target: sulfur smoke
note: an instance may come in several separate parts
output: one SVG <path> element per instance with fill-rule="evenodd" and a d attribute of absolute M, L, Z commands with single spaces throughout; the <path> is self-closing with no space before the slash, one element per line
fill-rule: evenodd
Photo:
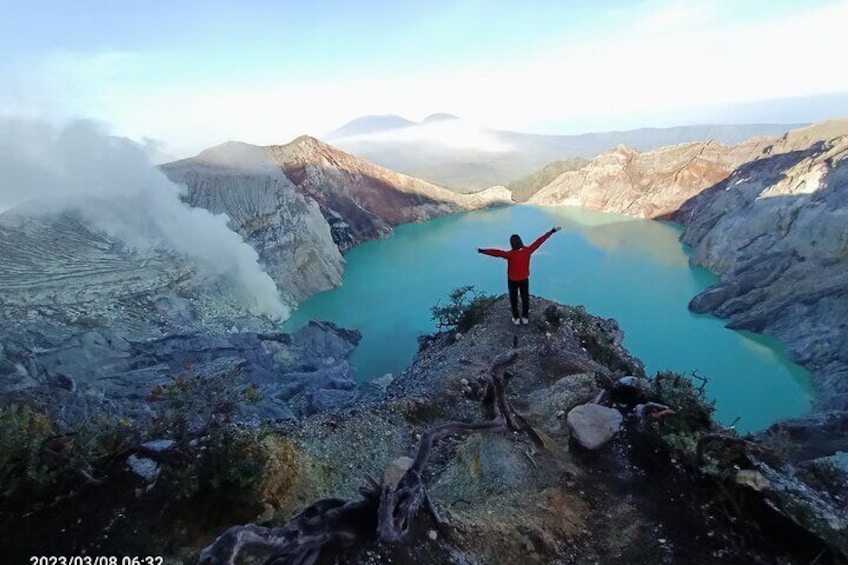
<path fill-rule="evenodd" d="M 181 198 L 185 188 L 172 182 L 149 162 L 145 147 L 129 139 L 108 135 L 102 126 L 89 121 L 77 121 L 60 128 L 38 121 L 0 118 L 0 212 L 19 205 L 25 210 L 51 213 L 69 209 L 78 211 L 96 228 L 142 253 L 161 248 L 172 250 L 186 257 L 206 273 L 231 279 L 238 287 L 237 295 L 246 297 L 253 312 L 283 319 L 288 314 L 275 283 L 259 265 L 257 252 L 228 227 L 228 216 L 188 206 Z"/>

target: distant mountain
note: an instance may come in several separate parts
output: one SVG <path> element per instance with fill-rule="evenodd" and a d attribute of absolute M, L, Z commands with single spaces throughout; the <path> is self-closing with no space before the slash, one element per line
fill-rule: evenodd
<path fill-rule="evenodd" d="M 452 114 L 444 113 L 435 113 L 425 117 L 422 121 L 422 123 L 429 123 L 443 121 L 456 120 L 460 118 Z"/>
<path fill-rule="evenodd" d="M 355 120 L 333 132 L 327 138 L 335 145 L 359 157 L 395 170 L 445 186 L 460 192 L 468 192 L 495 185 L 504 185 L 536 172 L 551 162 L 578 157 L 589 159 L 615 146 L 625 145 L 639 151 L 648 151 L 659 147 L 697 141 L 716 141 L 727 144 L 735 144 L 753 137 L 780 135 L 803 124 L 699 125 L 665 128 L 645 128 L 628 131 L 616 131 L 575 135 L 540 135 L 498 130 L 475 126 L 449 114 L 433 114 L 419 124 L 396 116 L 368 116 Z"/>
<path fill-rule="evenodd" d="M 731 146 L 712 141 L 672 145 L 647 152 L 640 152 L 622 144 L 596 157 L 584 167 L 563 172 L 529 198 L 528 203 L 551 206 L 565 205 L 654 219 L 666 216 L 678 210 L 685 201 L 701 191 L 723 180 L 742 164 L 758 157 L 766 146 L 773 142 L 774 138 L 758 138 Z"/>
<path fill-rule="evenodd" d="M 406 127 L 417 125 L 415 122 L 396 115 L 372 115 L 357 118 L 324 136 L 328 141 L 353 136 L 364 135 L 383 132 Z"/>

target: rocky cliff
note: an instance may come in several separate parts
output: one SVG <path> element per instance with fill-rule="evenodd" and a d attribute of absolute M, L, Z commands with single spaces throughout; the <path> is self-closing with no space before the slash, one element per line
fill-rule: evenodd
<path fill-rule="evenodd" d="M 418 179 L 401 174 L 350 155 L 312 137 L 303 136 L 286 145 L 266 147 L 268 153 L 300 193 L 318 202 L 333 231 L 333 237 L 343 251 L 362 242 L 381 237 L 389 233 L 392 227 L 403 223 L 423 221 L 451 213 L 512 203 L 511 195 L 505 187 L 495 187 L 470 194 L 460 194 Z"/>
<path fill-rule="evenodd" d="M 675 211 L 692 196 L 724 179 L 740 165 L 757 157 L 768 142 L 763 139 L 754 139 L 735 146 L 727 146 L 714 141 L 683 144 L 657 149 L 644 154 L 622 145 L 598 156 L 582 168 L 562 174 L 529 198 L 529 204 L 578 206 L 592 210 L 620 213 L 643 218 L 657 218 Z"/>
<path fill-rule="evenodd" d="M 353 398 L 353 369 L 346 359 L 359 335 L 320 323 L 292 335 L 281 333 L 273 320 L 248 314 L 230 286 L 170 252 L 158 249 L 140 252 L 91 229 L 76 212 L 36 218 L 9 213 L 0 216 L 0 256 L 3 266 L 0 280 L 0 408 L 20 402 L 41 408 L 59 431 L 66 431 L 97 418 L 105 422 L 123 421 L 144 431 L 168 409 L 154 394 L 184 386 L 201 399 L 195 419 L 204 420 L 217 410 L 207 393 L 232 403 L 231 414 L 242 419 L 276 420 L 296 417 Z M 248 387 L 257 402 L 239 402 Z"/>
<path fill-rule="evenodd" d="M 731 326 L 776 335 L 788 344 L 792 358 L 813 370 L 821 410 L 848 409 L 848 324 L 848 194 L 848 120 L 836 120 L 789 132 L 780 138 L 757 138 L 729 148 L 715 142 L 679 145 L 641 154 L 622 146 L 599 157 L 580 170 L 562 174 L 530 199 L 531 204 L 569 205 L 648 218 L 670 218 L 685 225 L 682 241 L 693 248 L 692 261 L 721 275 L 722 282 L 693 299 L 690 308 L 728 318 Z"/>
<path fill-rule="evenodd" d="M 226 214 L 230 219 L 230 225 L 258 252 L 261 263 L 291 304 L 296 304 L 315 293 L 341 284 L 344 261 L 338 248 L 333 242 L 330 229 L 315 201 L 300 194 L 263 148 L 241 143 L 228 143 L 205 151 L 195 157 L 163 165 L 162 169 L 171 180 L 188 187 L 186 200 L 190 205 L 204 208 L 216 214 Z"/>
<path fill-rule="evenodd" d="M 202 384 L 237 398 L 247 386 L 262 402 L 236 404 L 233 408 L 238 415 L 282 420 L 347 402 L 355 396 L 353 372 L 345 357 L 359 337 L 324 324 L 304 331 L 320 344 L 305 349 L 295 344 L 299 338 L 280 333 L 273 321 L 248 314 L 245 297 L 227 280 L 240 274 L 208 270 L 161 245 L 130 245 L 93 227 L 89 217 L 78 211 L 46 213 L 12 210 L 0 216 L 0 321 L 0 401 L 35 403 L 69 427 L 97 414 L 134 421 L 141 429 L 156 417 L 156 409 L 144 401 L 152 392 L 205 374 Z M 340 284 L 344 262 L 340 249 L 386 234 L 395 225 L 510 200 L 505 188 L 465 196 L 359 161 L 311 138 L 304 138 L 288 146 L 265 148 L 231 142 L 161 168 L 171 179 L 188 187 L 183 197 L 188 204 L 227 216 L 232 227 L 252 246 L 290 306 L 319 291 Z"/>
<path fill-rule="evenodd" d="M 711 312 L 729 319 L 731 326 L 776 335 L 788 344 L 792 357 L 814 371 L 821 393 L 820 408 L 848 408 L 848 281 L 848 121 L 836 121 L 794 131 L 768 144 L 758 158 L 739 167 L 725 180 L 692 198 L 671 216 L 685 225 L 681 241 L 693 247 L 692 261 L 722 275 L 722 282 L 695 298 L 690 305 L 694 311 Z"/>
<path fill-rule="evenodd" d="M 0 555 L 28 556 L 37 550 L 55 554 L 137 554 L 144 551 L 182 562 L 229 563 L 233 548 L 296 562 L 305 554 L 318 563 L 612 563 L 811 563 L 839 563 L 847 552 L 844 461 L 813 461 L 803 470 L 786 466 L 769 451 L 715 426 L 708 406 L 687 378 L 673 374 L 645 375 L 642 364 L 622 347 L 623 334 L 614 320 L 598 319 L 579 307 L 561 306 L 536 297 L 536 308 L 546 314 L 526 327 L 509 323 L 507 296 L 485 300 L 462 333 L 453 330 L 423 337 L 414 363 L 380 393 L 296 419 L 284 419 L 260 432 L 222 420 L 191 435 L 161 428 L 117 457 L 118 464 L 96 466 L 90 473 L 104 481 L 44 507 L 23 506 L 19 514 L 0 512 Z M 396 511 L 405 535 L 389 543 L 378 541 L 378 524 L 388 517 L 375 511 L 393 485 L 404 483 L 413 456 L 422 466 L 414 496 L 400 498 Z M 339 329 L 315 327 L 290 339 L 291 351 L 344 351 L 351 343 Z M 427 444 L 432 429 L 488 422 L 486 433 L 455 433 Z M 674 403 L 674 414 L 646 416 L 646 402 Z M 506 429 L 495 422 L 507 406 L 520 429 Z M 494 414 L 487 383 L 498 382 Z M 577 421 L 573 414 L 591 411 L 605 416 Z M 581 443 L 587 435 L 601 439 L 589 449 Z M 377 486 L 376 503 L 362 502 Z M 303 524 L 304 530 L 282 529 L 291 522 Z M 495 359 L 510 359 L 497 373 Z M 245 528 L 226 528 L 250 522 Z"/>

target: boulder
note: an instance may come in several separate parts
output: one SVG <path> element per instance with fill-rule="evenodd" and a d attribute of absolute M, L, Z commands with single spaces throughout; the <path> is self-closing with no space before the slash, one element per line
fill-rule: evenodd
<path fill-rule="evenodd" d="M 592 403 L 586 403 L 572 409 L 567 416 L 568 427 L 572 438 L 585 449 L 594 450 L 603 446 L 612 438 L 619 429 L 623 419 L 621 413 L 614 409 Z"/>
<path fill-rule="evenodd" d="M 131 471 L 143 479 L 147 482 L 154 482 L 158 477 L 160 473 L 160 469 L 157 463 L 151 459 L 134 455 L 130 455 L 127 461 L 127 463 Z"/>
<path fill-rule="evenodd" d="M 737 471 L 735 478 L 736 484 L 746 487 L 759 492 L 769 489 L 771 487 L 770 483 L 759 471 L 750 469 L 746 469 Z"/>

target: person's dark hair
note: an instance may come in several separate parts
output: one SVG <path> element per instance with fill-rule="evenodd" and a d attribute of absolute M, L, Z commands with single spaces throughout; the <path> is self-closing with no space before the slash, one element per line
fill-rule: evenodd
<path fill-rule="evenodd" d="M 510 238 L 510 242 L 512 250 L 522 249 L 524 245 L 519 235 L 514 233 Z"/>

